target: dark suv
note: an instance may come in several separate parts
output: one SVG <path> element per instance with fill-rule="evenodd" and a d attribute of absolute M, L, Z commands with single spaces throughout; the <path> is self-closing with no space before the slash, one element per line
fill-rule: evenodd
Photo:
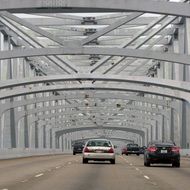
<path fill-rule="evenodd" d="M 150 164 L 159 163 L 168 164 L 172 164 L 172 167 L 180 167 L 180 148 L 175 145 L 175 143 L 169 142 L 150 142 L 148 146 L 144 153 L 144 165 L 146 166 L 150 166 Z"/>
<path fill-rule="evenodd" d="M 84 146 L 85 143 L 83 142 L 76 142 L 75 144 L 74 142 L 73 149 L 73 155 L 77 154 L 82 153 Z"/>
<path fill-rule="evenodd" d="M 132 144 L 134 143 L 130 144 L 126 144 L 128 145 L 122 149 L 122 154 L 128 155 L 131 154 L 135 154 L 139 156 L 140 152 L 140 148 L 138 144 Z"/>

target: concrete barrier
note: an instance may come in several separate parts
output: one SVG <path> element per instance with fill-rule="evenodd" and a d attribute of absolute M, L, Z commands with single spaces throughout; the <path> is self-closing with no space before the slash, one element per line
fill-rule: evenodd
<path fill-rule="evenodd" d="M 180 152 L 181 156 L 186 156 L 190 157 L 190 149 L 181 149 Z"/>
<path fill-rule="evenodd" d="M 26 157 L 37 156 L 46 155 L 63 154 L 68 154 L 72 152 L 70 151 L 63 151 L 60 149 L 53 149 L 55 150 L 49 149 L 29 149 L 25 148 L 23 149 L 12 148 L 8 149 L 0 149 L 0 159 L 4 159 L 19 158 Z"/>

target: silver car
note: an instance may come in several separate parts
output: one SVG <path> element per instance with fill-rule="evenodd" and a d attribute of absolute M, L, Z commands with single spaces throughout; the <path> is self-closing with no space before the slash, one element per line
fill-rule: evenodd
<path fill-rule="evenodd" d="M 89 160 L 102 161 L 109 161 L 112 163 L 110 164 L 115 164 L 115 152 L 114 147 L 111 141 L 106 139 L 92 139 L 87 141 L 83 149 L 83 163 L 88 163 Z"/>

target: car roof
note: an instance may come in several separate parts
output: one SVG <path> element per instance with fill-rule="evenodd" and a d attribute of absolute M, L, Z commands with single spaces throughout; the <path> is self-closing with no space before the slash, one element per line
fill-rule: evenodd
<path fill-rule="evenodd" d="M 153 141 L 148 144 L 152 145 L 150 144 L 161 145 L 170 145 L 171 147 L 171 145 L 175 146 L 175 143 L 170 141 L 169 142 L 165 141 L 167 142 L 159 141 Z"/>
<path fill-rule="evenodd" d="M 109 141 L 111 140 L 105 139 L 100 139 L 96 138 L 98 139 L 90 139 L 87 141 Z"/>

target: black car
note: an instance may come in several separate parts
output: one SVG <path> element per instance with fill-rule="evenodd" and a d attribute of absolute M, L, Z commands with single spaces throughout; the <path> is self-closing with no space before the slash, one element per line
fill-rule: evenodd
<path fill-rule="evenodd" d="M 144 154 L 145 151 L 147 147 L 146 146 L 142 146 L 141 148 L 140 146 L 140 154 Z"/>
<path fill-rule="evenodd" d="M 76 142 L 75 144 L 74 142 L 73 149 L 73 155 L 77 154 L 82 153 L 84 146 L 85 143 L 83 142 Z"/>
<path fill-rule="evenodd" d="M 131 154 L 135 154 L 139 156 L 140 152 L 140 146 L 138 144 L 130 143 L 132 144 L 127 144 L 127 146 L 122 149 L 122 154 L 128 155 Z"/>
<path fill-rule="evenodd" d="M 154 163 L 161 164 L 159 163 L 168 164 L 172 164 L 172 167 L 180 167 L 180 148 L 175 145 L 175 143 L 167 142 L 150 142 L 148 146 L 144 153 L 144 166 L 150 166 L 150 164 L 156 164 Z"/>

